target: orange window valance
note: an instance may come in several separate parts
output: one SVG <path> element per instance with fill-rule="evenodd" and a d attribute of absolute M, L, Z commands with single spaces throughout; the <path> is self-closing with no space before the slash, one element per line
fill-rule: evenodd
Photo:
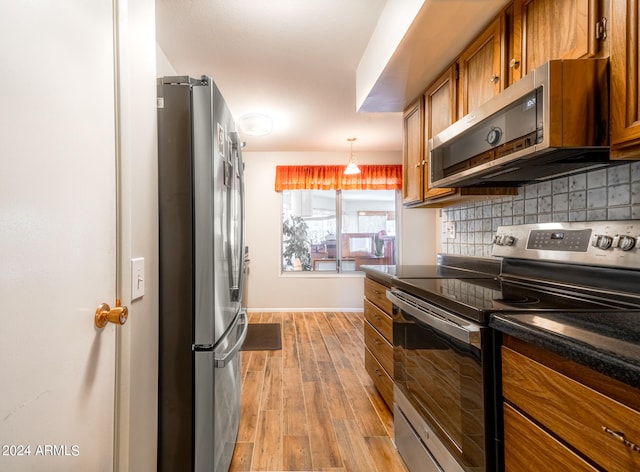
<path fill-rule="evenodd" d="M 402 165 L 358 165 L 361 170 L 361 174 L 344 175 L 345 165 L 312 166 L 276 166 L 275 191 L 290 190 L 397 190 L 402 189 Z"/>

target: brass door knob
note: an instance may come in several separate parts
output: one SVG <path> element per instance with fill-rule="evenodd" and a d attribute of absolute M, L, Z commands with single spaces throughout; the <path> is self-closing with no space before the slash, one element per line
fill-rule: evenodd
<path fill-rule="evenodd" d="M 95 325 L 99 328 L 103 328 L 110 322 L 115 324 L 122 325 L 127 321 L 128 315 L 128 308 L 125 306 L 120 306 L 120 300 L 116 298 L 116 307 L 112 308 L 106 303 L 101 303 L 97 308 L 95 314 Z"/>

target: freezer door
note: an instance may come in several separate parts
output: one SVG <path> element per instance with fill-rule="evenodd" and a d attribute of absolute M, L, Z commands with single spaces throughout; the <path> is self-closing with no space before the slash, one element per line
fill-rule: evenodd
<path fill-rule="evenodd" d="M 248 326 L 246 313 L 241 311 L 214 351 L 195 351 L 195 446 L 194 455 L 195 471 L 227 471 L 230 465 L 239 429 L 241 381 L 239 350 L 246 336 Z"/>

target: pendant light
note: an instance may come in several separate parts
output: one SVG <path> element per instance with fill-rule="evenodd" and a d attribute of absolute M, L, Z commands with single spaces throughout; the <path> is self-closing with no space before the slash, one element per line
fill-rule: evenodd
<path fill-rule="evenodd" d="M 361 172 L 354 160 L 353 151 L 353 143 L 357 138 L 353 137 L 351 138 L 347 138 L 347 140 L 350 143 L 349 160 L 348 164 L 343 173 L 347 175 L 358 174 Z"/>

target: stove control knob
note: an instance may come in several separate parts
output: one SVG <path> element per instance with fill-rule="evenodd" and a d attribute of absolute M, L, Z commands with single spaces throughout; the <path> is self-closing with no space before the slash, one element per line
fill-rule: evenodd
<path fill-rule="evenodd" d="M 623 235 L 619 237 L 619 239 L 617 247 L 624 251 L 628 251 L 634 248 L 636 244 L 636 239 L 630 236 Z"/>
<path fill-rule="evenodd" d="M 613 238 L 609 236 L 603 235 L 595 235 L 592 241 L 592 246 L 605 250 L 611 248 L 611 247 L 613 243 Z"/>
<path fill-rule="evenodd" d="M 493 239 L 493 243 L 500 246 L 501 245 L 503 245 L 503 235 L 496 234 Z"/>
<path fill-rule="evenodd" d="M 505 235 L 503 239 L 503 244 L 507 246 L 512 246 L 514 245 L 516 240 L 515 237 L 509 235 Z"/>

